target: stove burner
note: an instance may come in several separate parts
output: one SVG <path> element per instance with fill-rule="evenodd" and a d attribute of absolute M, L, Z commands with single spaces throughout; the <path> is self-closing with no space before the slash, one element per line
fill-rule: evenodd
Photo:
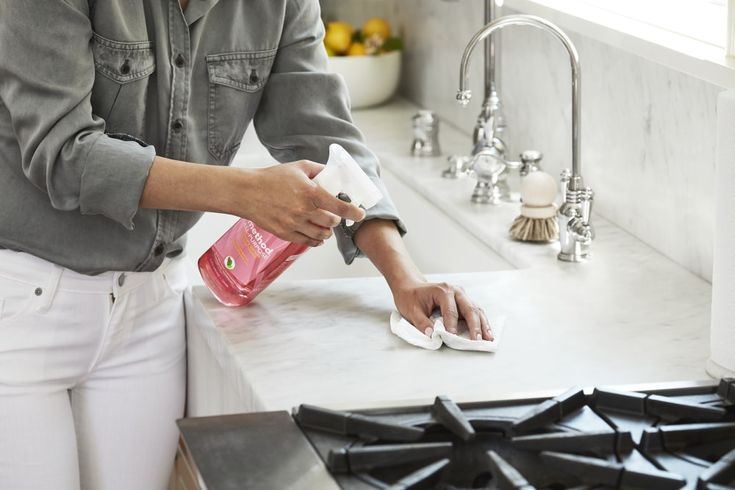
<path fill-rule="evenodd" d="M 529 490 L 534 488 L 554 490 L 577 489 L 633 488 L 664 490 L 686 487 L 701 489 L 735 488 L 735 379 L 723 379 L 717 389 L 683 396 L 676 393 L 656 394 L 597 389 L 590 395 L 576 389 L 532 405 L 528 402 L 473 404 L 459 406 L 445 396 L 437 397 L 433 406 L 357 413 L 333 411 L 306 405 L 300 406 L 294 417 L 343 489 L 443 489 L 490 488 Z"/>

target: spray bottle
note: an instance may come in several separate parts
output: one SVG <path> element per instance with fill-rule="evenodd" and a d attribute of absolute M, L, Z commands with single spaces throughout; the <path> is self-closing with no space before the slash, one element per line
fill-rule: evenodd
<path fill-rule="evenodd" d="M 198 262 L 199 269 L 204 282 L 220 302 L 228 306 L 243 306 L 253 301 L 255 297 L 278 277 L 300 256 L 308 250 L 308 246 L 287 242 L 264 230 L 248 219 L 240 219 L 206 252 L 200 258 Z M 314 182 L 333 195 L 346 194 L 352 204 L 368 209 L 377 204 L 383 197 L 380 191 L 343 147 L 333 143 L 329 148 L 329 159 L 324 169 L 314 178 Z M 347 222 L 348 227 L 354 223 Z"/>

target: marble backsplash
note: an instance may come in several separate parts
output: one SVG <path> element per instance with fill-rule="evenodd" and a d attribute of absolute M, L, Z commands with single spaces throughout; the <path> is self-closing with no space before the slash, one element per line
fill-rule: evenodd
<path fill-rule="evenodd" d="M 716 101 L 722 88 L 591 39 L 568 32 L 578 49 L 582 67 L 582 159 L 584 180 L 596 191 L 596 211 L 695 274 L 711 281 L 713 252 Z M 467 41 L 482 25 L 482 1 L 461 0 L 322 0 L 325 18 L 341 18 L 358 24 L 374 14 L 388 18 L 403 37 L 405 46 L 401 94 L 423 107 L 437 111 L 444 121 L 470 133 L 481 104 L 482 84 L 482 54 L 478 49 L 471 73 L 475 101 L 464 110 L 454 102 L 461 54 Z M 538 149 L 544 153 L 543 169 L 555 175 L 571 164 L 571 95 L 569 62 L 562 46 L 542 31 L 527 27 L 504 30 L 501 39 L 500 89 L 508 126 L 506 142 L 514 155 L 525 149 Z M 464 151 L 446 147 L 447 152 Z"/>

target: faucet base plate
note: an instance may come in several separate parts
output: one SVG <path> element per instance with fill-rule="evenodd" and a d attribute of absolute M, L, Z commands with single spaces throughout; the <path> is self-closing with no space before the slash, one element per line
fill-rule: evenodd
<path fill-rule="evenodd" d="M 584 252 L 580 254 L 575 253 L 569 254 L 561 251 L 558 255 L 558 260 L 566 262 L 581 263 L 585 262 L 589 259 L 591 254 L 588 252 Z"/>
<path fill-rule="evenodd" d="M 501 203 L 501 189 L 495 184 L 491 184 L 490 182 L 482 181 L 478 181 L 471 197 L 471 202 L 479 204 L 488 204 L 497 205 Z"/>

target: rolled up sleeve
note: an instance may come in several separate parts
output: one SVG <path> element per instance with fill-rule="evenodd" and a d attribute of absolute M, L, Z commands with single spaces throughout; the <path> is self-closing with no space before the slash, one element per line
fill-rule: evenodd
<path fill-rule="evenodd" d="M 400 233 L 405 235 L 406 229 L 380 177 L 380 166 L 377 157 L 367 148 L 363 135 L 354 124 L 350 112 L 349 96 L 341 76 L 327 72 L 327 55 L 322 43 L 324 33 L 318 0 L 292 0 L 287 2 L 286 18 L 277 56 L 254 121 L 258 137 L 277 161 L 284 162 L 305 159 L 317 162 L 327 162 L 329 144 L 337 143 L 345 147 L 385 196 L 376 206 L 367 211 L 366 221 L 373 219 L 394 220 Z M 341 226 L 335 232 L 339 248 L 347 265 L 362 254 L 352 238 L 359 227 L 359 223 L 351 227 Z"/>
<path fill-rule="evenodd" d="M 92 32 L 86 0 L 51 0 L 40 2 L 21 0 L 0 1 L 0 98 L 10 113 L 12 124 L 21 152 L 23 173 L 39 189 L 48 195 L 52 206 L 58 210 L 103 215 L 131 230 L 146 180 L 155 155 L 155 148 L 133 139 L 105 134 L 105 121 L 92 113 L 91 94 L 95 76 L 94 61 L 90 43 Z"/>

